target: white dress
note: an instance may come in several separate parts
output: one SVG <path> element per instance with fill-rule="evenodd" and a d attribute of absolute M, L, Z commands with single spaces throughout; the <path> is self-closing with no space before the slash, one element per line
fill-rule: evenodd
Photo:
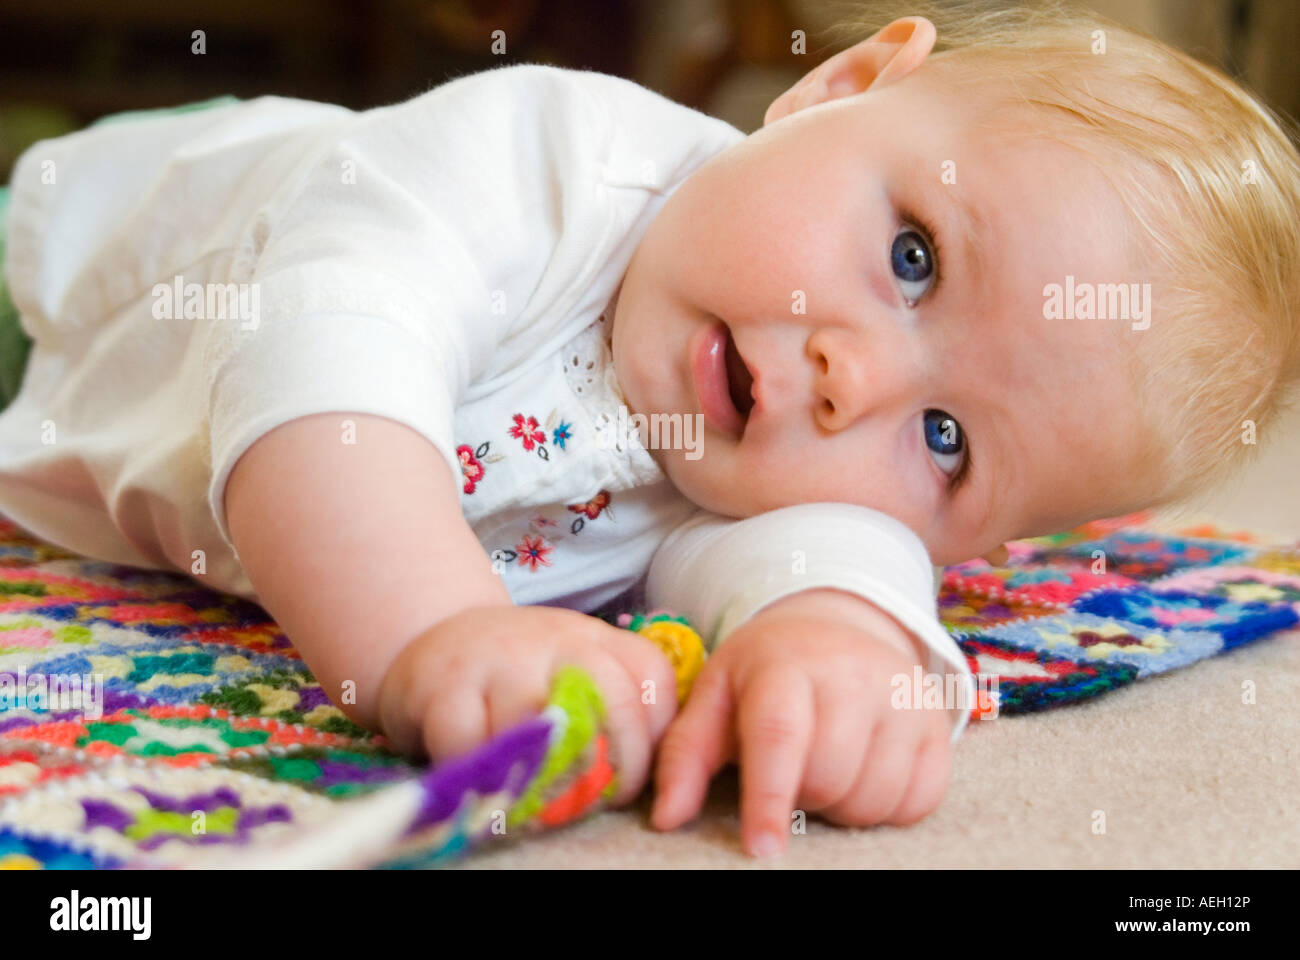
<path fill-rule="evenodd" d="M 5 271 L 25 329 L 35 340 L 22 390 L 0 419 L 0 511 L 48 540 L 105 560 L 185 571 L 218 589 L 257 599 L 230 540 L 223 512 L 224 483 L 244 450 L 274 427 L 305 415 L 334 412 L 374 414 L 402 422 L 432 442 L 461 481 L 463 513 L 518 604 L 555 604 L 590 611 L 631 595 L 689 616 L 711 646 L 768 602 L 802 589 L 832 585 L 867 597 L 913 630 L 931 649 L 930 669 L 971 679 L 965 658 L 935 618 L 933 569 L 918 537 L 888 516 L 847 504 L 805 504 L 737 522 L 713 516 L 683 498 L 639 444 L 613 445 L 606 430 L 623 400 L 609 354 L 609 309 L 638 241 L 668 196 L 708 158 L 743 139 L 742 132 L 616 77 L 532 65 L 500 68 L 454 80 L 399 105 L 362 112 L 273 96 L 194 112 L 102 125 L 30 147 L 14 169 Z M 223 314 L 212 290 L 240 292 Z M 812 555 L 790 561 L 795 543 Z"/>

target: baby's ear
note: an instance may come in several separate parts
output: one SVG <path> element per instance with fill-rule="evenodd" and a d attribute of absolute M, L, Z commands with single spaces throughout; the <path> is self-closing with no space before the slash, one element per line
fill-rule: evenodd
<path fill-rule="evenodd" d="M 769 106 L 764 119 L 765 126 L 805 108 L 828 101 L 860 93 L 874 86 L 880 86 L 902 78 L 920 66 L 928 56 L 936 41 L 936 29 L 925 17 L 913 16 L 895 20 L 872 36 L 837 54 L 813 69 Z"/>

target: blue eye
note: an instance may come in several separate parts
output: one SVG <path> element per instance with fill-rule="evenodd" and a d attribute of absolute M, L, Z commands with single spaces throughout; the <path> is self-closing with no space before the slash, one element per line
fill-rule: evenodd
<path fill-rule="evenodd" d="M 932 409 L 924 412 L 923 421 L 926 447 L 935 455 L 935 460 L 945 474 L 951 474 L 961 463 L 965 448 L 964 434 L 958 422 L 944 411 Z"/>
<path fill-rule="evenodd" d="M 900 283 L 900 288 L 909 306 L 914 306 L 929 288 L 933 281 L 935 271 L 933 254 L 925 238 L 913 228 L 903 226 L 896 235 L 891 248 L 891 268 Z"/>

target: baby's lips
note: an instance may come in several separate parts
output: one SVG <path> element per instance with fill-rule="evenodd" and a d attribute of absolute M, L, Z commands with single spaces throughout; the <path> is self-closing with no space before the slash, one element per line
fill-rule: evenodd
<path fill-rule="evenodd" d="M 706 421 L 716 430 L 738 441 L 744 433 L 745 418 L 732 399 L 726 349 L 730 337 L 727 326 L 719 321 L 697 331 L 690 339 L 688 349 L 691 371 L 697 399 Z"/>

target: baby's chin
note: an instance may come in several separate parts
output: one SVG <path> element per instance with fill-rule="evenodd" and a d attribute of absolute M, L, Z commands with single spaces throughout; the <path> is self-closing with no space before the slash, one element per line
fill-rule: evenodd
<path fill-rule="evenodd" d="M 751 498 L 736 496 L 737 492 L 721 478 L 713 476 L 704 465 L 705 457 L 693 461 L 685 460 L 685 450 L 655 450 L 651 448 L 650 452 L 676 490 L 698 507 L 722 516 L 744 518 L 762 512 L 761 506 L 746 501 Z"/>

